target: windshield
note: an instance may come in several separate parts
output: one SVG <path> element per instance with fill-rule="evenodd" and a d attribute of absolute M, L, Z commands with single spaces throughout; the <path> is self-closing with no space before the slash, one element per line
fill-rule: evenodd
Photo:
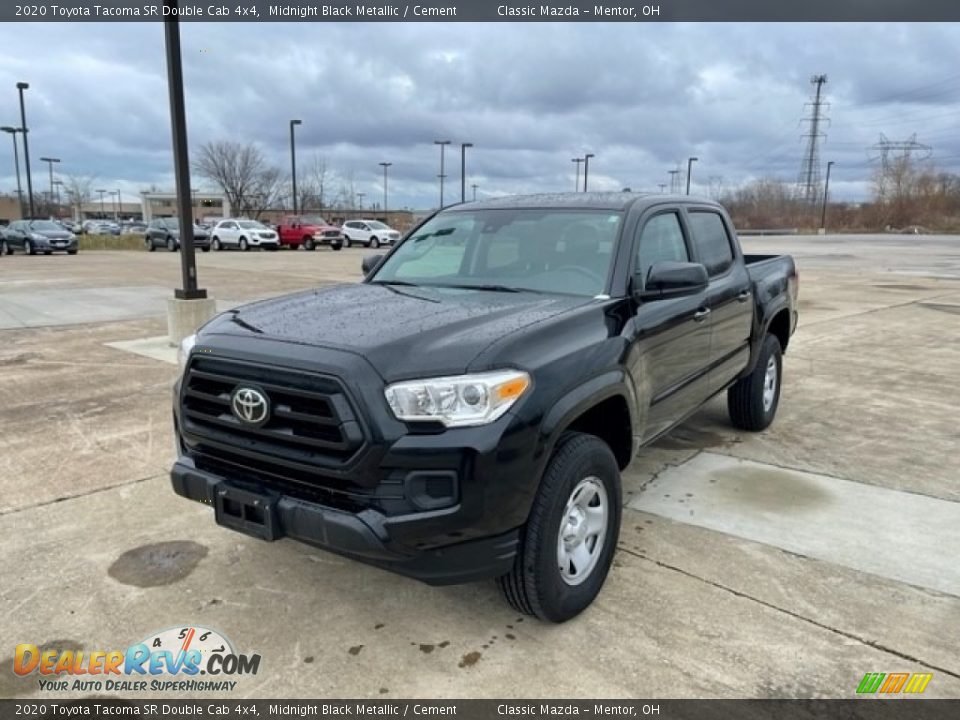
<path fill-rule="evenodd" d="M 604 292 L 622 217 L 621 213 L 608 210 L 513 209 L 447 212 L 430 220 L 399 246 L 378 269 L 371 282 L 447 287 L 477 287 L 490 290 L 525 290 L 550 293 L 593 296 Z"/>
<path fill-rule="evenodd" d="M 328 225 L 326 220 L 320 216 L 312 215 L 308 216 L 304 216 L 301 220 L 302 224 L 315 225 Z"/>
<path fill-rule="evenodd" d="M 31 229 L 42 231 L 56 231 L 63 230 L 62 226 L 52 221 L 35 221 L 30 224 Z"/>
<path fill-rule="evenodd" d="M 254 221 L 239 221 L 239 226 L 244 229 L 266 229 L 262 223 Z"/>
<path fill-rule="evenodd" d="M 370 221 L 366 223 L 370 228 L 377 229 L 389 229 L 389 227 L 383 223 L 378 221 Z"/>

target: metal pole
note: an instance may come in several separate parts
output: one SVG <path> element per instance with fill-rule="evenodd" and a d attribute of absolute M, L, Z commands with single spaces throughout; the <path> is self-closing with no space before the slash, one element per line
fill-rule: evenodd
<path fill-rule="evenodd" d="M 383 167 L 383 183 L 384 205 L 384 214 L 385 222 L 389 225 L 387 212 L 388 210 L 388 169 L 393 163 L 382 162 L 378 164 Z"/>
<path fill-rule="evenodd" d="M 588 184 L 588 173 L 589 159 L 595 156 L 593 155 L 595 154 L 587 153 L 584 158 L 584 192 L 587 192 Z"/>
<path fill-rule="evenodd" d="M 293 214 L 298 215 L 297 179 L 296 170 L 295 142 L 294 131 L 295 126 L 302 124 L 302 120 L 294 119 L 290 121 L 290 141 L 291 163 L 292 184 L 293 202 Z"/>
<path fill-rule="evenodd" d="M 358 210 L 362 212 L 363 206 L 362 207 L 363 197 L 365 197 L 366 193 L 360 192 L 357 193 L 358 201 Z"/>
<path fill-rule="evenodd" d="M 192 217 L 190 169 L 187 139 L 179 26 L 175 13 L 178 7 L 178 0 L 164 0 L 165 7 L 172 11 L 164 21 L 164 29 L 172 135 L 180 233 L 182 282 L 182 288 L 175 289 L 175 297 L 182 299 L 198 299 L 207 297 L 206 289 L 198 288 L 197 279 Z"/>
<path fill-rule="evenodd" d="M 100 201 L 101 219 L 103 216 L 105 211 L 104 208 L 104 201 L 103 196 L 107 191 L 103 189 L 99 189 L 95 191 L 100 194 Z"/>
<path fill-rule="evenodd" d="M 29 214 L 31 218 L 34 216 L 34 203 L 32 189 L 32 182 L 29 155 L 28 138 L 28 128 L 25 117 L 24 90 L 29 89 L 29 84 L 24 82 L 18 82 L 17 87 L 19 94 L 21 117 L 21 130 L 23 137 L 26 175 L 27 181 Z"/>
<path fill-rule="evenodd" d="M 439 176 L 440 182 L 440 198 L 439 209 L 443 210 L 444 204 L 444 182 L 445 176 L 444 151 L 446 145 L 451 144 L 449 140 L 442 141 L 434 141 L 435 144 L 440 146 L 440 172 Z"/>
<path fill-rule="evenodd" d="M 24 215 L 23 194 L 20 177 L 19 160 L 19 155 L 18 146 L 16 140 L 16 135 L 21 129 L 8 126 L 0 128 L 1 130 L 10 134 L 12 138 L 15 164 L 15 170 L 17 182 L 17 187 L 18 203 L 21 219 Z"/>
<path fill-rule="evenodd" d="M 827 168 L 823 199 L 823 203 L 820 228 L 825 232 L 826 230 L 826 219 L 828 196 L 830 178 L 832 166 L 835 164 L 833 160 L 827 163 Z"/>
<path fill-rule="evenodd" d="M 54 163 L 59 163 L 61 162 L 59 158 L 41 157 L 40 160 L 48 164 L 49 174 L 49 183 L 50 189 L 49 191 L 50 203 L 53 204 L 54 188 L 53 172 L 52 168 Z"/>
<path fill-rule="evenodd" d="M 473 201 L 476 201 L 477 190 L 478 186 L 477 184 L 473 184 L 471 185 L 473 192 Z"/>
<path fill-rule="evenodd" d="M 466 185 L 465 152 L 467 147 L 473 147 L 473 143 L 461 143 L 461 203 L 466 202 L 465 193 Z"/>
<path fill-rule="evenodd" d="M 688 160 L 687 174 L 686 181 L 686 195 L 690 195 L 692 164 L 693 162 L 698 161 L 698 157 L 689 157 Z"/>
<path fill-rule="evenodd" d="M 115 190 L 116 198 L 115 222 L 119 222 L 119 215 L 121 211 L 122 213 L 121 193 L 119 190 Z M 192 222 L 191 227 L 192 229 Z M 192 232 L 191 237 L 192 239 Z"/>
<path fill-rule="evenodd" d="M 580 183 L 580 166 L 583 161 L 583 158 L 574 158 L 570 160 L 576 164 L 575 191 L 579 191 Z"/>

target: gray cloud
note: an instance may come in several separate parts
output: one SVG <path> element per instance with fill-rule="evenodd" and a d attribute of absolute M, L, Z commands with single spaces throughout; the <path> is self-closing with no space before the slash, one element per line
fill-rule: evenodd
<path fill-rule="evenodd" d="M 761 175 L 795 179 L 803 150 L 801 118 L 813 73 L 827 73 L 831 123 L 822 156 L 835 161 L 836 195 L 856 200 L 869 193 L 869 150 L 882 132 L 894 140 L 912 135 L 933 146 L 941 169 L 960 171 L 960 137 L 953 131 L 960 116 L 960 75 L 955 63 L 960 30 L 956 25 L 596 24 L 236 24 L 188 23 L 182 27 L 190 145 L 226 138 L 257 141 L 275 164 L 287 167 L 287 120 L 301 117 L 297 148 L 304 161 L 321 154 L 341 177 L 350 174 L 369 200 L 380 200 L 380 161 L 391 161 L 391 204 L 427 208 L 437 200 L 438 138 L 476 143 L 469 152 L 468 179 L 490 194 L 573 188 L 573 156 L 592 151 L 591 182 L 596 189 L 654 189 L 689 155 L 699 156 L 694 185 L 705 191 L 708 178 L 721 178 L 730 186 Z M 46 187 L 39 156 L 51 153 L 63 158 L 63 172 L 96 175 L 105 187 L 118 187 L 131 194 L 151 185 L 173 185 L 162 30 L 159 24 L 18 24 L 0 49 L 0 123 L 18 124 L 15 81 L 28 80 L 28 115 L 37 186 Z M 9 144 L 0 144 L 0 190 L 10 190 L 14 183 Z M 451 145 L 448 198 L 459 192 L 459 157 Z"/>

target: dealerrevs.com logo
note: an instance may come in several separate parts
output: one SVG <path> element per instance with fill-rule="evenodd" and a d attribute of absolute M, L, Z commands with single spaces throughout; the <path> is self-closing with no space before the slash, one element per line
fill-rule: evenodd
<path fill-rule="evenodd" d="M 69 649 L 41 649 L 35 644 L 25 643 L 16 645 L 13 672 L 22 677 L 37 674 L 40 691 L 126 692 L 155 691 L 233 691 L 238 683 L 237 676 L 257 675 L 261 658 L 259 654 L 237 654 L 229 640 L 219 632 L 202 626 L 173 627 L 153 634 L 123 650 L 89 651 Z"/>

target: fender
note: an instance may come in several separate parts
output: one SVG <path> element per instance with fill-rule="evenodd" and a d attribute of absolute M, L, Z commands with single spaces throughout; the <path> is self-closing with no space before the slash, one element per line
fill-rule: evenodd
<path fill-rule="evenodd" d="M 639 446 L 638 425 L 636 414 L 637 400 L 635 388 L 626 372 L 620 369 L 614 369 L 600 374 L 573 388 L 562 396 L 545 415 L 541 424 L 538 446 L 535 455 L 538 477 L 542 475 L 547 461 L 551 455 L 561 435 L 575 419 L 599 403 L 615 396 L 622 396 L 626 402 L 630 417 L 631 434 L 633 438 L 632 454 L 635 454 Z"/>
<path fill-rule="evenodd" d="M 790 311 L 789 301 L 781 296 L 777 300 L 774 305 L 765 310 L 762 321 L 762 325 L 757 329 L 751 342 L 750 358 L 746 368 L 738 377 L 744 377 L 750 374 L 753 370 L 756 364 L 761 344 L 766 336 L 773 319 L 780 312 L 784 310 Z"/>

